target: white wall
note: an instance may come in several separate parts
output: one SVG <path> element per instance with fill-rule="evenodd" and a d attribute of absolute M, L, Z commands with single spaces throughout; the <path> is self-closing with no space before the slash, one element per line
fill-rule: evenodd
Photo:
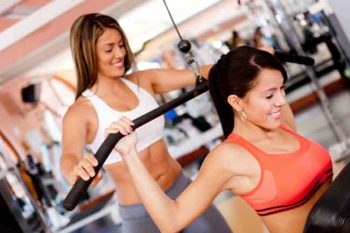
<path fill-rule="evenodd" d="M 350 58 L 350 23 L 349 25 L 350 20 L 350 16 L 349 12 L 350 6 L 350 1 L 348 0 L 325 0 L 328 2 L 327 3 L 334 12 L 328 14 L 330 20 L 335 28 L 337 35 L 338 40 L 342 47 L 348 59 L 349 62 Z"/>
<path fill-rule="evenodd" d="M 328 3 L 334 11 L 334 12 L 338 19 L 349 41 L 350 39 L 350 1 L 348 0 L 328 0 Z"/>

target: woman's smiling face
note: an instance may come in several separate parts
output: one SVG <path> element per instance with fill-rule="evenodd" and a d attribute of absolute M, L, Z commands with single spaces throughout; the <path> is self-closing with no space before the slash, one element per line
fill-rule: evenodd
<path fill-rule="evenodd" d="M 284 90 L 285 86 L 281 72 L 277 70 L 265 68 L 261 70 L 256 78 L 255 85 L 247 94 L 243 99 L 244 104 L 243 108 L 248 120 L 252 123 L 261 127 L 269 129 L 272 129 L 280 126 L 281 120 L 281 107 L 287 103 Z"/>
<path fill-rule="evenodd" d="M 124 64 L 125 60 L 126 50 L 123 39 L 119 31 L 115 29 L 110 28 L 106 28 L 102 35 L 98 39 L 96 45 L 96 49 L 98 66 L 98 70 L 99 76 L 107 77 L 111 77 L 113 78 L 122 76 L 125 72 L 125 66 Z"/>

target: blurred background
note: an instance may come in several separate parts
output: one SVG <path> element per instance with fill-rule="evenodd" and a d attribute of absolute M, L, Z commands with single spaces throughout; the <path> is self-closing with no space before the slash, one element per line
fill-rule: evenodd
<path fill-rule="evenodd" d="M 115 17 L 125 31 L 136 59 L 136 69 L 140 70 L 152 68 L 187 68 L 186 59 L 177 48 L 179 40 L 162 0 L 0 0 L 0 214 L 6 218 L 0 220 L 0 227 L 10 232 L 118 232 L 120 222 L 113 185 L 107 175 L 100 184 L 92 188 L 73 212 L 67 212 L 62 207 L 62 201 L 70 188 L 59 172 L 61 129 L 61 119 L 68 107 L 74 100 L 76 77 L 69 47 L 69 30 L 74 20 L 82 14 L 100 12 Z M 296 116 L 297 124 L 300 133 L 317 141 L 329 149 L 336 167 L 340 170 L 347 161 L 349 153 L 350 115 L 349 105 L 350 49 L 350 16 L 347 11 L 350 7 L 350 2 L 344 0 L 167 0 L 168 6 L 183 38 L 191 41 L 192 51 L 200 65 L 214 63 L 220 56 L 236 46 L 245 45 L 256 47 L 269 46 L 281 51 L 310 56 L 317 61 L 312 68 L 294 64 L 285 64 L 289 77 L 287 85 L 287 98 Z M 167 113 L 165 135 L 171 153 L 185 169 L 194 178 L 205 155 L 216 145 L 222 141 L 222 130 L 209 96 L 205 93 Z M 237 198 L 224 192 L 215 202 L 235 232 L 268 232 L 253 211 Z M 167 93 L 156 98 L 162 104 L 179 96 L 192 88 Z"/>

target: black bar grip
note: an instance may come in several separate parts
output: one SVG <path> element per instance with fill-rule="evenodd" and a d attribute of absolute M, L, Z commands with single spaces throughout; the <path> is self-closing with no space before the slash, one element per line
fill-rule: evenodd
<path fill-rule="evenodd" d="M 206 80 L 197 85 L 194 89 L 183 95 L 139 117 L 134 120 L 134 124 L 133 128 L 135 129 L 158 117 L 159 116 L 176 107 L 199 95 L 208 90 L 208 86 Z M 86 193 L 94 177 L 87 181 L 85 181 L 79 177 L 69 192 L 63 202 L 63 205 L 66 210 L 73 210 L 77 205 L 82 196 Z M 118 133 L 114 134 L 109 134 L 97 151 L 95 156 L 99 164 L 94 168 L 96 176 L 100 169 L 103 165 L 105 161 L 117 143 L 124 135 Z"/>
<path fill-rule="evenodd" d="M 306 56 L 302 56 L 289 53 L 279 52 L 281 51 L 275 51 L 274 55 L 282 62 L 284 62 L 295 63 L 309 66 L 313 66 L 315 64 L 315 60 L 313 58 Z"/>

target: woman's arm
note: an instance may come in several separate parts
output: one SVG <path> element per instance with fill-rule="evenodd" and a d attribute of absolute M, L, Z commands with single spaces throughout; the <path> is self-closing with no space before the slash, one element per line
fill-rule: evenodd
<path fill-rule="evenodd" d="M 221 149 L 216 149 L 209 154 L 202 165 L 197 177 L 180 195 L 175 201 L 168 197 L 151 176 L 140 159 L 133 144 L 128 142 L 132 136 L 127 136 L 117 144 L 116 148 L 122 156 L 127 165 L 135 185 L 144 205 L 161 232 L 178 232 L 193 221 L 211 205 L 215 197 L 224 189 L 227 182 L 233 175 L 228 168 L 227 163 L 224 159 Z"/>
<path fill-rule="evenodd" d="M 86 136 L 87 126 L 87 118 L 85 113 L 89 110 L 84 107 L 75 105 L 68 110 L 63 119 L 62 140 L 62 154 L 60 164 L 61 171 L 65 179 L 72 185 L 74 184 L 78 176 L 85 180 L 88 180 L 95 175 L 94 166 L 97 166 L 98 163 L 95 157 L 91 154 L 84 156 L 84 149 Z M 100 172 L 97 177 L 94 179 L 93 184 L 97 184 L 102 177 Z"/>
<path fill-rule="evenodd" d="M 152 87 L 153 92 L 156 94 L 166 93 L 170 91 L 180 89 L 189 86 L 194 85 L 196 81 L 196 78 L 194 74 L 191 70 L 184 69 L 180 70 L 170 69 L 151 69 L 149 70 L 141 71 L 136 73 L 132 75 L 131 74 L 132 78 L 138 78 L 141 82 L 145 82 L 149 83 Z M 207 65 L 202 67 L 201 65 L 200 70 L 204 78 L 207 78 L 212 65 Z"/>
<path fill-rule="evenodd" d="M 149 69 L 151 70 L 146 70 L 134 73 L 129 77 L 134 80 L 135 83 L 137 78 L 141 82 L 141 86 L 146 86 L 151 85 L 151 88 L 154 94 L 159 94 L 166 93 L 170 91 L 180 89 L 189 86 L 194 85 L 196 81 L 196 78 L 194 74 L 191 70 L 187 69 L 178 70 L 174 69 Z M 200 66 L 199 68 L 203 78 L 208 78 L 209 72 L 212 67 L 212 63 L 208 65 Z M 273 54 L 275 50 L 271 47 L 262 47 L 258 49 L 264 50 Z"/>

